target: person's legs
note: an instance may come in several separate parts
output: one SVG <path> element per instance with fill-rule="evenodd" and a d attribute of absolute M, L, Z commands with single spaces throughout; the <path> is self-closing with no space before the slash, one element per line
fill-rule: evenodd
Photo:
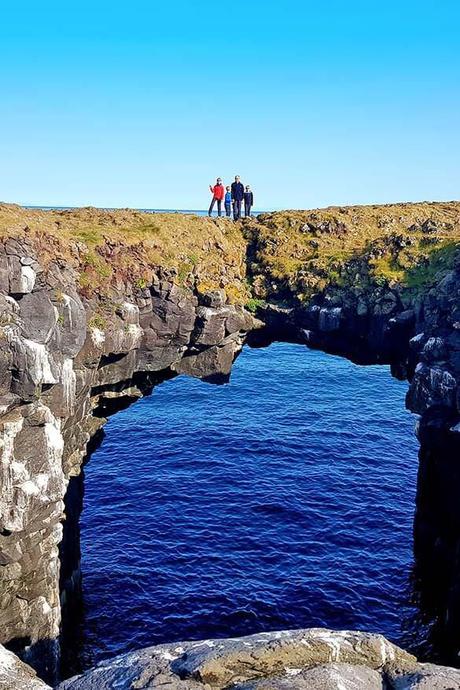
<path fill-rule="evenodd" d="M 239 203 L 235 200 L 233 200 L 233 218 L 236 222 L 237 218 L 237 203 Z"/>
<path fill-rule="evenodd" d="M 241 217 L 241 213 L 242 203 L 240 199 L 237 203 L 238 203 L 238 221 Z"/>
<path fill-rule="evenodd" d="M 216 201 L 217 200 L 213 197 L 209 208 L 208 215 L 211 216 L 212 214 L 213 209 Z"/>
<path fill-rule="evenodd" d="M 222 200 L 220 199 L 217 200 L 218 216 L 221 217 L 222 213 Z"/>
<path fill-rule="evenodd" d="M 225 204 L 225 208 L 226 216 L 229 217 L 231 216 L 231 203 L 226 202 Z"/>

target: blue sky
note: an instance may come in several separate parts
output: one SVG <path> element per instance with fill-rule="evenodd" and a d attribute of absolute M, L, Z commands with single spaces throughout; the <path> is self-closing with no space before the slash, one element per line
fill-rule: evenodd
<path fill-rule="evenodd" d="M 410 200 L 460 198 L 460 5 L 459 0 L 386 2 L 285 0 L 281 2 L 254 0 L 229 2 L 132 0 L 124 3 L 80 0 L 60 2 L 11 1 L 2 3 L 0 33 L 0 199 L 24 204 L 124 206 L 172 208 L 205 208 L 209 202 L 208 185 L 219 175 L 229 182 L 237 172 L 254 190 L 257 208 L 307 208 L 333 204 L 374 203 Z"/>

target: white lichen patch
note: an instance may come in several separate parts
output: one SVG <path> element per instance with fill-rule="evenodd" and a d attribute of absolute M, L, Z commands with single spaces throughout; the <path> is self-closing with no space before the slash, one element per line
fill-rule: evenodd
<path fill-rule="evenodd" d="M 291 676 L 295 676 L 299 675 L 302 671 L 302 669 L 300 668 L 295 668 L 285 667 L 285 669 L 286 675 Z"/>
<path fill-rule="evenodd" d="M 0 495 L 0 518 L 4 527 L 10 530 L 17 530 L 21 529 L 23 524 L 21 511 L 15 510 L 14 499 L 16 485 L 25 481 L 29 478 L 23 463 L 15 462 L 14 455 L 14 440 L 22 428 L 24 420 L 21 415 L 19 418 L 9 420 L 4 422 L 1 429 L 0 442 L 1 457 L 0 462 L 0 482 L 2 487 L 2 491 Z"/>
<path fill-rule="evenodd" d="M 127 329 L 127 333 L 129 340 L 128 349 L 132 349 L 138 346 L 143 335 L 143 330 L 139 325 L 133 324 L 128 324 Z"/>
<path fill-rule="evenodd" d="M 50 356 L 46 349 L 45 345 L 22 337 L 22 344 L 25 350 L 28 372 L 32 380 L 36 385 L 43 384 L 53 384 L 58 382 L 52 372 Z"/>
<path fill-rule="evenodd" d="M 28 293 L 32 292 L 35 284 L 36 276 L 35 272 L 31 266 L 23 265 L 20 270 L 20 291 L 23 293 Z"/>
<path fill-rule="evenodd" d="M 382 660 L 382 665 L 390 661 L 394 661 L 395 657 L 395 649 L 383 636 L 379 636 L 380 648 L 380 652 Z"/>
<path fill-rule="evenodd" d="M 171 654 L 169 651 L 166 651 L 162 653 L 161 656 L 164 660 L 171 661 L 173 661 L 180 657 L 179 656 Z"/>
<path fill-rule="evenodd" d="M 29 479 L 19 485 L 20 491 L 27 496 L 35 496 L 39 495 L 40 491 L 39 487 L 38 487 L 34 481 Z"/>
<path fill-rule="evenodd" d="M 64 308 L 65 314 L 67 317 L 67 319 L 70 330 L 72 330 L 73 325 L 72 322 L 72 315 L 71 298 L 70 296 L 66 294 L 62 294 L 62 300 Z"/>
<path fill-rule="evenodd" d="M 191 649 L 207 646 L 209 648 L 214 648 L 216 645 L 213 641 L 209 640 L 205 640 L 196 643 L 190 646 Z"/>
<path fill-rule="evenodd" d="M 0 468 L 0 480 L 2 487 L 2 493 L 0 497 L 0 518 L 4 527 L 12 531 L 23 531 L 33 514 L 33 507 L 37 501 L 43 504 L 54 504 L 53 515 L 58 516 L 63 512 L 63 499 L 67 484 L 62 467 L 62 457 L 64 442 L 60 429 L 60 421 L 53 416 L 49 409 L 38 403 L 35 411 L 44 413 L 45 425 L 35 427 L 37 448 L 41 448 L 40 463 L 36 464 L 33 453 L 18 457 L 14 454 L 20 452 L 24 445 L 20 438 L 25 423 L 23 417 L 7 420 L 0 427 L 0 447 L 1 451 Z M 19 445 L 15 446 L 18 438 Z"/>
<path fill-rule="evenodd" d="M 134 324 L 139 324 L 139 307 L 132 303 L 128 302 L 124 302 L 121 306 L 121 315 L 124 320 L 129 323 Z"/>
<path fill-rule="evenodd" d="M 66 358 L 63 362 L 61 374 L 61 381 L 63 388 L 63 395 L 65 407 L 67 414 L 72 414 L 75 405 L 76 389 L 76 375 L 73 366 L 73 360 L 70 358 Z"/>
<path fill-rule="evenodd" d="M 45 423 L 44 427 L 45 437 L 47 442 L 48 458 L 49 464 L 54 468 L 58 468 L 62 473 L 61 462 L 64 445 L 64 441 L 60 427 L 61 426 L 60 421 L 50 414 L 51 420 Z"/>
<path fill-rule="evenodd" d="M 91 339 L 93 343 L 96 347 L 102 348 L 106 338 L 104 331 L 96 327 L 90 327 L 90 331 Z"/>

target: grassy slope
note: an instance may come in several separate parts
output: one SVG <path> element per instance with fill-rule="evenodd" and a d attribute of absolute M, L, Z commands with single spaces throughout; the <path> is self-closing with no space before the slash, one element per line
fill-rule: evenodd
<path fill-rule="evenodd" d="M 251 303 L 245 265 L 247 242 L 251 243 L 252 253 L 249 273 L 252 284 L 252 297 L 263 299 L 292 295 L 304 302 L 313 294 L 328 288 L 380 286 L 398 286 L 416 290 L 427 290 L 457 260 L 460 243 L 460 202 L 441 202 L 376 206 L 335 207 L 309 211 L 287 211 L 263 214 L 259 218 L 236 224 L 226 219 L 212 219 L 180 214 L 149 214 L 128 209 L 111 211 L 89 208 L 66 211 L 29 210 L 14 205 L 0 204 L 0 237 L 28 237 L 44 266 L 52 260 L 63 260 L 79 271 L 80 291 L 85 295 L 110 293 L 111 287 L 129 282 L 140 288 L 150 283 L 153 270 L 159 266 L 169 269 L 178 284 L 197 288 L 202 291 L 218 287 L 225 288 L 231 302 Z"/>
<path fill-rule="evenodd" d="M 45 267 L 50 260 L 61 259 L 73 265 L 80 273 L 80 291 L 87 296 L 97 292 L 107 293 L 112 286 L 129 282 L 142 289 L 151 281 L 152 271 L 159 266 L 171 270 L 177 284 L 197 287 L 201 291 L 218 287 L 225 288 L 231 301 L 244 302 L 248 297 L 245 275 L 245 260 L 246 244 L 239 228 L 226 219 L 212 220 L 191 215 L 173 214 L 150 214 L 128 209 L 109 211 L 92 208 L 85 208 L 68 211 L 45 211 L 25 209 L 14 205 L 0 204 L 0 237 L 28 237 Z"/>
<path fill-rule="evenodd" d="M 328 288 L 355 287 L 359 289 L 371 285 L 397 287 L 413 290 L 426 290 L 458 260 L 460 243 L 460 202 L 441 202 L 374 206 L 332 207 L 309 211 L 287 211 L 263 214 L 257 222 L 246 223 L 245 234 L 254 246 L 251 269 L 256 297 L 267 298 L 293 293 L 302 301 L 309 299 L 311 295 Z"/>

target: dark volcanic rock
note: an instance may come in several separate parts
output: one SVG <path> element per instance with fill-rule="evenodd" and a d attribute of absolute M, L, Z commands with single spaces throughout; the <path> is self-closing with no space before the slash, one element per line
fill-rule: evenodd
<path fill-rule="evenodd" d="M 61 541 L 65 494 L 70 476 L 79 474 L 91 438 L 105 421 L 105 417 L 151 391 L 154 384 L 173 375 L 175 371 L 214 380 L 228 377 L 233 360 L 242 346 L 245 332 L 258 324 L 243 308 L 224 303 L 226 293 L 219 291 L 201 297 L 209 306 L 200 306 L 193 290 L 177 286 L 160 275 L 154 275 L 150 286 L 140 292 L 130 285 L 120 293 L 114 288 L 110 296 L 83 298 L 78 294 L 78 276 L 52 265 L 36 279 L 38 266 L 20 240 L 8 244 L 8 294 L 0 295 L 0 445 L 0 641 L 24 649 L 23 656 L 47 677 L 52 677 L 61 620 L 59 545 Z M 78 571 L 78 564 L 64 566 L 64 571 Z"/>
<path fill-rule="evenodd" d="M 33 243 L 26 222 L 14 222 L 17 232 L 7 232 L 0 245 L 0 642 L 9 644 L 44 673 L 51 673 L 56 662 L 61 618 L 60 564 L 64 562 L 63 588 L 72 587 L 79 565 L 73 562 L 78 550 L 61 544 L 66 491 L 70 478 L 79 475 L 83 460 L 108 416 L 147 393 L 161 381 L 180 372 L 215 382 L 225 381 L 248 333 L 263 324 L 244 308 L 231 302 L 233 283 L 238 279 L 240 303 L 246 253 L 253 298 L 252 307 L 266 324 L 258 344 L 275 339 L 293 340 L 349 357 L 360 363 L 390 363 L 394 375 L 410 381 L 407 406 L 421 415 L 419 433 L 423 443 L 428 428 L 445 437 L 460 436 L 460 266 L 455 261 L 429 276 L 421 289 L 408 290 L 394 281 L 371 281 L 368 270 L 370 261 L 393 258 L 401 248 L 414 246 L 409 224 L 400 228 L 402 208 L 371 210 L 382 233 L 361 262 L 350 259 L 348 279 L 325 284 L 335 264 L 314 263 L 323 247 L 346 239 L 357 231 L 356 220 L 364 210 L 357 208 L 287 214 L 279 227 L 268 214 L 265 221 L 272 236 L 261 233 L 262 221 L 230 226 L 194 218 L 208 234 L 199 244 L 213 255 L 206 268 L 212 273 L 211 289 L 197 266 L 204 257 L 179 251 L 179 265 L 164 270 L 143 260 L 154 247 L 157 229 L 134 247 L 101 235 L 102 230 L 125 223 L 125 212 L 100 212 L 94 209 L 64 212 L 53 220 L 63 232 L 67 215 L 83 234 L 92 222 L 96 248 L 77 239 L 67 227 L 68 245 L 59 245 L 57 235 L 42 233 L 49 222 L 42 212 L 10 211 L 39 217 L 39 230 Z M 448 460 L 422 451 L 419 534 L 437 550 L 440 543 L 445 561 L 451 560 L 450 582 L 444 619 L 452 621 L 456 601 L 460 623 L 460 595 L 454 583 L 459 580 L 460 524 L 458 468 L 453 454 Z M 176 664 L 186 676 L 178 687 L 204 687 L 200 678 L 217 674 L 215 683 L 230 683 L 232 651 L 228 642 L 223 659 L 191 651 Z M 452 229 L 458 209 L 454 203 L 450 208 L 420 208 L 413 232 L 436 238 Z M 335 669 L 319 670 L 322 663 L 362 664 L 354 653 L 334 660 L 326 654 L 323 660 L 316 658 L 315 685 L 328 687 Z M 293 255 L 285 256 L 288 229 L 297 227 L 306 242 L 291 244 Z M 131 674 L 135 666 L 107 666 L 97 677 Z M 291 679 L 299 686 L 310 671 L 304 659 L 301 672 Z M 236 678 L 239 683 L 262 682 L 262 676 Z M 134 280 L 132 267 L 141 264 L 143 271 Z M 276 247 L 280 257 L 262 254 L 271 247 Z M 138 658 L 150 670 L 147 651 Z M 142 213 L 139 222 L 144 237 L 146 219 Z M 285 673 L 274 664 L 268 674 Z M 244 241 L 242 228 L 253 228 Z M 315 640 L 315 650 L 329 647 Z M 220 229 L 217 240 L 208 229 Z M 289 642 L 289 657 L 297 643 Z M 167 664 L 159 673 L 173 672 Z M 342 667 L 344 685 L 349 671 Z M 119 256 L 117 273 L 111 266 Z M 291 682 L 284 675 L 278 683 Z M 245 651 L 238 647 L 236 659 Z"/>

